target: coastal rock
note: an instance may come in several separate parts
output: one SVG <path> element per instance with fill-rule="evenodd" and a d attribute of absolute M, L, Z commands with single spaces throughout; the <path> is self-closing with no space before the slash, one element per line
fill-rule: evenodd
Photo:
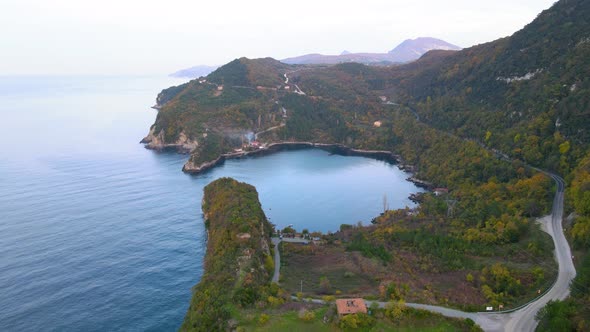
<path fill-rule="evenodd" d="M 407 181 L 413 182 L 416 186 L 429 190 L 433 188 L 434 187 L 432 183 L 419 179 L 415 177 L 409 177 L 408 179 L 407 177 Z"/>
<path fill-rule="evenodd" d="M 182 169 L 183 172 L 188 173 L 192 173 L 194 174 L 202 172 L 214 167 L 223 162 L 224 158 L 221 156 L 216 159 L 215 160 L 203 163 L 197 165 L 190 159 L 185 163 Z"/>
<path fill-rule="evenodd" d="M 165 149 L 172 148 L 176 149 L 179 153 L 189 153 L 193 151 L 198 145 L 198 141 L 190 139 L 183 131 L 178 135 L 178 139 L 172 143 L 168 143 L 165 141 L 164 130 L 160 130 L 156 135 L 155 126 L 152 126 L 147 136 L 142 139 L 139 143 L 145 144 L 146 149 L 151 149 L 160 151 Z"/>

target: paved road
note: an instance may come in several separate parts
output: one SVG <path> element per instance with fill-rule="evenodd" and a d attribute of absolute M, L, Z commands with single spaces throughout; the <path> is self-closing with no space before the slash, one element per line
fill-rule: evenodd
<path fill-rule="evenodd" d="M 285 238 L 281 239 L 277 237 L 272 237 L 271 240 L 275 247 L 274 250 L 274 262 L 275 264 L 274 269 L 274 273 L 272 278 L 272 282 L 279 284 L 280 270 L 281 264 L 279 246 L 280 242 L 303 243 L 308 243 L 311 241 L 306 239 L 298 238 Z"/>
<path fill-rule="evenodd" d="M 281 263 L 280 260 L 279 244 L 281 241 L 281 239 L 274 237 L 271 240 L 274 245 L 274 273 L 271 281 L 278 284 L 279 280 Z"/>
<path fill-rule="evenodd" d="M 512 313 L 510 319 L 506 322 L 505 331 L 534 331 L 537 325 L 537 321 L 534 318 L 537 312 L 551 300 L 564 300 L 569 294 L 569 284 L 576 274 L 575 268 L 572 259 L 571 250 L 563 232 L 562 222 L 563 214 L 564 192 L 565 183 L 563 179 L 557 175 L 539 170 L 551 177 L 555 181 L 557 186 L 552 211 L 551 218 L 545 221 L 545 230 L 552 236 L 555 248 L 554 254 L 559 266 L 559 270 L 557 280 L 551 289 L 544 295 L 536 301 L 521 309 Z"/>
<path fill-rule="evenodd" d="M 299 87 L 297 84 L 293 84 L 295 88 L 294 91 L 296 93 L 300 95 L 306 95 Z M 284 74 L 285 80 L 285 84 L 288 84 L 289 80 L 288 76 L 286 75 L 289 74 L 294 73 L 303 69 L 296 69 L 298 70 L 291 71 L 287 73 Z"/>
<path fill-rule="evenodd" d="M 564 300 L 569 294 L 569 285 L 576 274 L 575 267 L 572 260 L 571 250 L 563 232 L 562 220 L 563 216 L 564 191 L 565 183 L 561 177 L 555 174 L 534 167 L 530 167 L 552 178 L 556 184 L 556 191 L 553 203 L 552 212 L 550 216 L 542 219 L 543 224 L 543 229 L 552 237 L 555 247 L 554 256 L 559 266 L 559 270 L 557 279 L 553 286 L 541 297 L 532 301 L 528 304 L 510 313 L 478 313 L 474 320 L 486 331 L 534 331 L 538 323 L 535 319 L 536 313 L 542 308 L 551 300 Z M 496 150 L 491 150 L 491 152 L 496 153 L 500 158 L 510 162 L 511 160 L 507 155 Z M 418 113 L 412 107 L 406 106 L 416 118 L 416 120 L 422 122 Z M 442 307 L 437 307 L 435 311 L 434 308 L 422 308 L 424 309 L 438 312 L 446 316 Z M 467 312 L 463 318 L 471 318 Z M 482 147 L 489 150 L 486 146 L 480 143 Z"/>
<path fill-rule="evenodd" d="M 469 313 L 442 307 L 411 303 L 407 303 L 408 306 L 429 311 L 436 312 L 449 317 L 468 318 L 472 319 L 486 331 L 523 332 L 530 332 L 534 331 L 538 323 L 535 319 L 536 313 L 542 308 L 551 300 L 561 300 L 565 298 L 569 295 L 569 284 L 576 274 L 571 255 L 571 251 L 568 243 L 564 235 L 562 225 L 564 194 L 564 181 L 560 176 L 537 169 L 549 176 L 556 182 L 556 191 L 553 203 L 552 214 L 547 218 L 543 218 L 544 228 L 553 240 L 555 248 L 555 257 L 559 266 L 559 271 L 557 279 L 553 286 L 542 296 L 517 310 L 510 312 L 503 313 L 499 312 L 493 313 Z"/>
<path fill-rule="evenodd" d="M 437 306 L 414 303 L 405 303 L 410 307 L 431 311 L 448 317 L 461 318 L 470 318 L 486 331 L 501 332 L 530 332 L 534 331 L 538 323 L 535 319 L 536 313 L 551 300 L 561 300 L 569 296 L 569 284 L 576 274 L 572 259 L 570 247 L 563 232 L 562 224 L 565 183 L 562 178 L 554 174 L 537 169 L 549 176 L 556 182 L 556 190 L 551 215 L 542 219 L 544 230 L 552 237 L 555 248 L 555 257 L 559 266 L 559 271 L 557 279 L 553 286 L 541 297 L 514 311 L 487 313 L 483 312 L 473 313 Z M 281 262 L 276 249 L 275 254 L 275 262 Z M 279 265 L 275 265 L 275 275 L 278 281 L 278 269 Z M 285 239 L 283 241 L 300 242 L 300 239 Z M 313 303 L 325 303 L 320 299 L 312 299 Z M 383 308 L 387 302 L 377 302 Z M 273 237 L 273 243 L 280 240 Z M 367 301 L 369 305 L 374 301 Z"/>
<path fill-rule="evenodd" d="M 286 125 L 283 121 L 282 123 L 276 126 L 271 127 L 259 132 L 255 133 L 254 136 L 255 140 L 259 139 L 258 138 L 258 135 L 268 132 L 284 127 Z"/>

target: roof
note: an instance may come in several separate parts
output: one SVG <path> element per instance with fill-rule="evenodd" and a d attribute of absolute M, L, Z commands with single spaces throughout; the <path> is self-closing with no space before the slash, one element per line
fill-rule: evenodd
<path fill-rule="evenodd" d="M 336 300 L 337 311 L 340 315 L 344 314 L 367 313 L 367 308 L 365 302 L 362 298 L 356 298 L 352 299 L 340 299 Z"/>

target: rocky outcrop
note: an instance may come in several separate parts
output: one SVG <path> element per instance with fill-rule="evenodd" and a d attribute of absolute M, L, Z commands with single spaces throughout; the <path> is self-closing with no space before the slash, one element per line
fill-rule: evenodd
<path fill-rule="evenodd" d="M 188 173 L 197 174 L 203 172 L 221 164 L 225 160 L 225 156 L 221 156 L 216 159 L 212 161 L 202 163 L 197 165 L 190 159 L 185 163 L 182 169 L 183 172 Z"/>
<path fill-rule="evenodd" d="M 286 150 L 294 150 L 308 148 L 317 148 L 325 150 L 332 153 L 348 156 L 363 156 L 387 161 L 393 163 L 397 163 L 401 160 L 400 156 L 388 151 L 374 150 L 366 150 L 354 149 L 341 144 L 302 142 L 278 142 L 265 145 L 256 150 L 228 153 L 219 155 L 217 159 L 197 164 L 191 158 L 185 163 L 182 170 L 187 173 L 197 174 L 208 170 L 223 163 L 226 159 L 234 159 L 252 156 L 257 156 L 266 155 Z"/>
<path fill-rule="evenodd" d="M 198 141 L 191 139 L 183 132 L 178 135 L 178 139 L 174 142 L 170 143 L 166 142 L 164 132 L 165 131 L 161 130 L 156 134 L 155 130 L 155 126 L 152 126 L 147 136 L 140 141 L 140 143 L 145 144 L 146 149 L 151 149 L 160 151 L 167 149 L 175 149 L 179 152 L 184 153 L 189 153 L 193 151 L 198 145 Z"/>

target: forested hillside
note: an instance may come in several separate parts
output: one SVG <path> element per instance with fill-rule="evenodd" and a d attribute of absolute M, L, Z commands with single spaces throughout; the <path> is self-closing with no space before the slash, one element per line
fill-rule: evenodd
<path fill-rule="evenodd" d="M 443 198 L 424 196 L 415 226 L 409 227 L 399 215 L 392 213 L 377 219 L 378 225 L 362 235 L 395 256 L 400 247 L 411 248 L 426 261 L 442 263 L 447 271 L 468 271 L 485 276 L 490 270 L 481 267 L 487 259 L 501 261 L 501 272 L 507 272 L 517 286 L 507 288 L 480 282 L 473 284 L 487 300 L 494 303 L 512 303 L 547 283 L 555 268 L 531 263 L 550 259 L 552 247 L 539 233 L 533 219 L 550 212 L 552 181 L 528 166 L 534 166 L 553 171 L 565 177 L 569 191 L 567 212 L 577 211 L 567 232 L 577 247 L 576 262 L 581 268 L 576 286 L 587 281 L 587 254 L 590 235 L 588 204 L 590 188 L 587 182 L 590 132 L 590 2 L 582 0 L 561 0 L 512 36 L 456 52 L 431 51 L 414 63 L 391 67 L 374 67 L 351 63 L 328 66 L 289 66 L 271 59 L 236 59 L 203 79 L 163 91 L 158 100 L 162 105 L 153 129 L 171 143 L 183 135 L 199 142 L 189 159 L 192 164 L 198 164 L 214 160 L 221 154 L 241 147 L 245 133 L 274 129 L 257 137 L 261 142 L 302 141 L 343 144 L 353 148 L 392 151 L 419 178 L 433 186 L 449 188 L 449 195 Z M 544 316 L 546 321 L 553 317 L 573 317 L 576 324 L 586 324 L 581 315 L 563 310 Z M 575 305 L 588 305 L 588 296 L 582 287 L 581 292 L 573 291 Z M 481 257 L 480 261 L 469 258 L 473 253 Z M 447 203 L 455 202 L 450 212 Z"/>
<path fill-rule="evenodd" d="M 262 296 L 268 288 L 271 275 L 274 267 L 270 249 L 270 236 L 273 230 L 261 209 L 256 188 L 229 178 L 221 178 L 206 186 L 203 202 L 203 210 L 208 233 L 207 252 L 205 259 L 205 272 L 199 284 L 194 288 L 190 306 L 181 329 L 185 331 L 221 331 L 225 329 L 231 316 L 230 310 L 234 306 L 250 306 Z"/>
<path fill-rule="evenodd" d="M 400 101 L 414 106 L 424 121 L 438 128 L 466 137 L 474 138 L 526 162 L 567 174 L 584 154 L 590 141 L 590 77 L 590 4 L 583 0 L 558 1 L 552 8 L 543 12 L 531 23 L 510 37 L 441 56 L 431 55 L 409 66 L 391 69 L 391 73 L 384 76 L 385 84 L 391 87 Z"/>

